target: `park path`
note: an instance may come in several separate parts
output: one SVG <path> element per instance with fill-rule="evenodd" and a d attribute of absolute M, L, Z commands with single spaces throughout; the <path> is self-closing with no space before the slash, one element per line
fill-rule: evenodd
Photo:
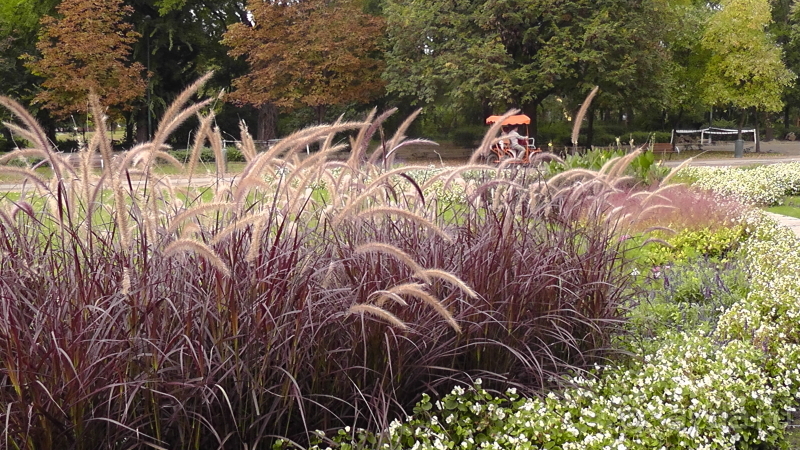
<path fill-rule="evenodd" d="M 775 220 L 781 225 L 786 227 L 793 231 L 798 238 L 800 238 L 800 219 L 792 217 L 768 212 L 767 215 L 771 217 Z"/>

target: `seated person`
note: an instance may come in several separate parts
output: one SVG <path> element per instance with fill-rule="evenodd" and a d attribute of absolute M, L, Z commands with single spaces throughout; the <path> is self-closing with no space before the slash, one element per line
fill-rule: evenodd
<path fill-rule="evenodd" d="M 500 139 L 508 139 L 510 142 L 511 151 L 515 158 L 522 158 L 525 156 L 526 148 L 518 143 L 521 139 L 527 142 L 527 137 L 521 136 L 517 131 L 517 126 L 511 127 L 504 127 L 504 134 Z"/>

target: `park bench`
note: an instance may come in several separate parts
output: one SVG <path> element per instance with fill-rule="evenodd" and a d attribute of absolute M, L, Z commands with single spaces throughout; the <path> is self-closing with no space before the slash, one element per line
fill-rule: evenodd
<path fill-rule="evenodd" d="M 652 146 L 652 150 L 654 154 L 661 154 L 662 159 L 665 155 L 669 155 L 671 158 L 671 154 L 680 152 L 680 150 L 671 143 L 653 143 Z"/>

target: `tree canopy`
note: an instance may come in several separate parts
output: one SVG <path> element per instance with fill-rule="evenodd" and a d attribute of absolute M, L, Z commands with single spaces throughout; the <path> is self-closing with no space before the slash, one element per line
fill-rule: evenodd
<path fill-rule="evenodd" d="M 326 106 L 351 102 L 368 102 L 381 93 L 383 86 L 379 76 L 383 67 L 378 53 L 380 40 L 383 30 L 383 20 L 363 12 L 359 2 L 352 0 L 305 0 L 294 2 L 282 2 L 251 0 L 248 4 L 252 17 L 251 23 L 238 23 L 230 26 L 223 40 L 231 48 L 230 54 L 235 57 L 244 57 L 249 64 L 249 72 L 233 80 L 232 100 L 257 106 L 269 104 L 288 110 L 304 105 L 320 109 Z"/>
<path fill-rule="evenodd" d="M 122 0 L 107 0 L 100 2 L 89 0 L 64 0 L 57 8 L 59 17 L 44 16 L 41 22 L 43 26 L 37 46 L 42 56 L 27 63 L 34 73 L 46 79 L 42 84 L 45 89 L 36 95 L 35 100 L 58 115 L 65 116 L 75 112 L 85 112 L 87 108 L 87 96 L 90 90 L 95 92 L 106 106 L 129 109 L 131 101 L 143 95 L 145 86 L 143 78 L 144 67 L 140 64 L 130 62 L 131 46 L 139 37 L 130 24 L 122 21 L 133 9 L 122 4 Z"/>
<path fill-rule="evenodd" d="M 721 0 L 719 10 L 710 17 L 700 44 L 711 53 L 704 77 L 705 101 L 711 105 L 732 105 L 739 108 L 754 108 L 767 111 L 780 111 L 783 106 L 781 99 L 782 91 L 795 77 L 785 66 L 781 58 L 781 51 L 766 29 L 771 20 L 770 6 L 766 0 Z"/>
<path fill-rule="evenodd" d="M 571 116 L 591 86 L 601 86 L 586 119 L 602 118 L 644 116 L 657 127 L 704 121 L 712 105 L 717 112 L 754 108 L 765 112 L 783 109 L 786 124 L 800 89 L 790 70 L 800 71 L 800 7 L 792 0 L 368 0 L 9 0 L 0 3 L 0 93 L 23 100 L 54 131 L 45 106 L 61 116 L 85 109 L 85 92 L 94 88 L 113 112 L 122 112 L 130 133 L 136 128 L 139 140 L 147 137 L 148 117 L 157 117 L 181 90 L 204 72 L 215 70 L 204 94 L 229 89 L 228 102 L 214 105 L 235 113 L 217 115 L 234 134 L 238 117 L 261 122 L 256 134 L 265 140 L 276 136 L 276 119 L 296 116 L 292 128 L 323 120 L 328 110 L 358 112 L 375 103 L 408 109 L 425 105 L 423 120 L 442 128 L 481 123 L 484 115 L 519 108 L 536 120 Z M 183 140 L 191 125 L 175 134 Z"/>

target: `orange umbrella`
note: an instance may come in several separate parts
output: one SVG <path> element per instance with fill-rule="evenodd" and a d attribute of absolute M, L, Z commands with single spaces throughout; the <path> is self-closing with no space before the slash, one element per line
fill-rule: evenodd
<path fill-rule="evenodd" d="M 527 115 L 522 114 L 520 115 L 513 115 L 506 118 L 502 123 L 503 126 L 510 125 L 515 125 L 530 124 L 531 120 Z M 486 119 L 486 124 L 493 124 L 497 122 L 503 116 L 492 115 Z"/>

